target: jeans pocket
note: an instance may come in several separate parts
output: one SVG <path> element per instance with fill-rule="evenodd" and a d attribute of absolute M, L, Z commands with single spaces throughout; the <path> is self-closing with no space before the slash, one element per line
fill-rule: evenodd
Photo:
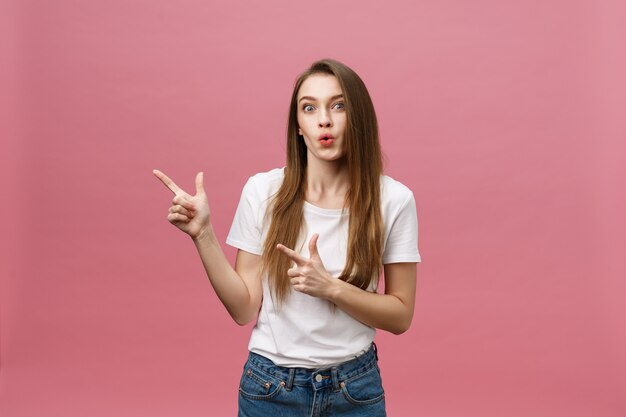
<path fill-rule="evenodd" d="M 376 403 L 383 400 L 385 395 L 379 370 L 376 365 L 365 372 L 344 381 L 340 383 L 341 389 L 346 399 L 351 403 L 357 405 L 367 405 Z"/>
<path fill-rule="evenodd" d="M 246 364 L 240 381 L 239 390 L 241 395 L 247 398 L 255 400 L 267 400 L 276 396 L 286 384 L 277 378 L 267 374 L 251 365 Z"/>

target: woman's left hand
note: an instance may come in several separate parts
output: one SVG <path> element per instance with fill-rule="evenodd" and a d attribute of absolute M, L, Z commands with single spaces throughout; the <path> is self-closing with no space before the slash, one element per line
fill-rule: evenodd
<path fill-rule="evenodd" d="M 319 235 L 315 233 L 309 242 L 309 248 L 310 258 L 305 258 L 293 250 L 281 244 L 277 244 L 277 249 L 297 264 L 288 270 L 291 285 L 294 290 L 316 297 L 329 299 L 331 297 L 332 291 L 337 284 L 337 280 L 331 276 L 325 268 L 319 254 L 316 246 Z"/>

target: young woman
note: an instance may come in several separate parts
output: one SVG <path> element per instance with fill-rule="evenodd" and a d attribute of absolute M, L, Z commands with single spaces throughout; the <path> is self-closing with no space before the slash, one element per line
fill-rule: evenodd
<path fill-rule="evenodd" d="M 159 170 L 153 173 L 175 194 L 167 220 L 192 237 L 216 293 L 234 320 L 241 326 L 257 319 L 249 344 L 249 356 L 244 366 L 239 389 L 239 416 L 385 416 L 385 401 L 374 338 L 376 327 L 399 335 L 409 328 L 413 316 L 416 281 L 416 263 L 420 261 L 417 243 L 417 219 L 414 196 L 407 187 L 383 174 L 377 122 L 373 105 L 365 85 L 355 72 L 338 61 L 327 59 L 316 62 L 296 80 L 291 100 L 287 133 L 287 166 L 254 175 L 246 182 L 226 243 L 238 248 L 235 269 L 230 266 L 212 229 L 202 173 L 196 176 L 196 195 L 188 195 Z M 382 267 L 385 279 L 385 294 L 375 292 Z"/>

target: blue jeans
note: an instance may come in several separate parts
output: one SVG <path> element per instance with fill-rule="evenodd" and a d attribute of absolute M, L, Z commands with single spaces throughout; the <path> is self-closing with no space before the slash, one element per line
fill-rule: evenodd
<path fill-rule="evenodd" d="M 240 383 L 238 400 L 239 410 L 238 417 L 314 417 L 337 416 L 381 417 L 386 416 L 385 405 L 385 397 L 378 362 L 376 345 L 372 343 L 368 351 L 360 356 L 338 365 L 324 369 L 291 368 L 279 366 L 266 357 L 250 352 L 244 367 Z"/>

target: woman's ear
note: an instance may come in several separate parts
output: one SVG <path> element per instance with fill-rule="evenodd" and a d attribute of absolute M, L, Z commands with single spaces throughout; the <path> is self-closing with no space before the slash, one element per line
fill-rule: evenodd
<path fill-rule="evenodd" d="M 302 136 L 303 135 L 301 130 L 302 129 L 298 128 L 298 135 Z"/>

